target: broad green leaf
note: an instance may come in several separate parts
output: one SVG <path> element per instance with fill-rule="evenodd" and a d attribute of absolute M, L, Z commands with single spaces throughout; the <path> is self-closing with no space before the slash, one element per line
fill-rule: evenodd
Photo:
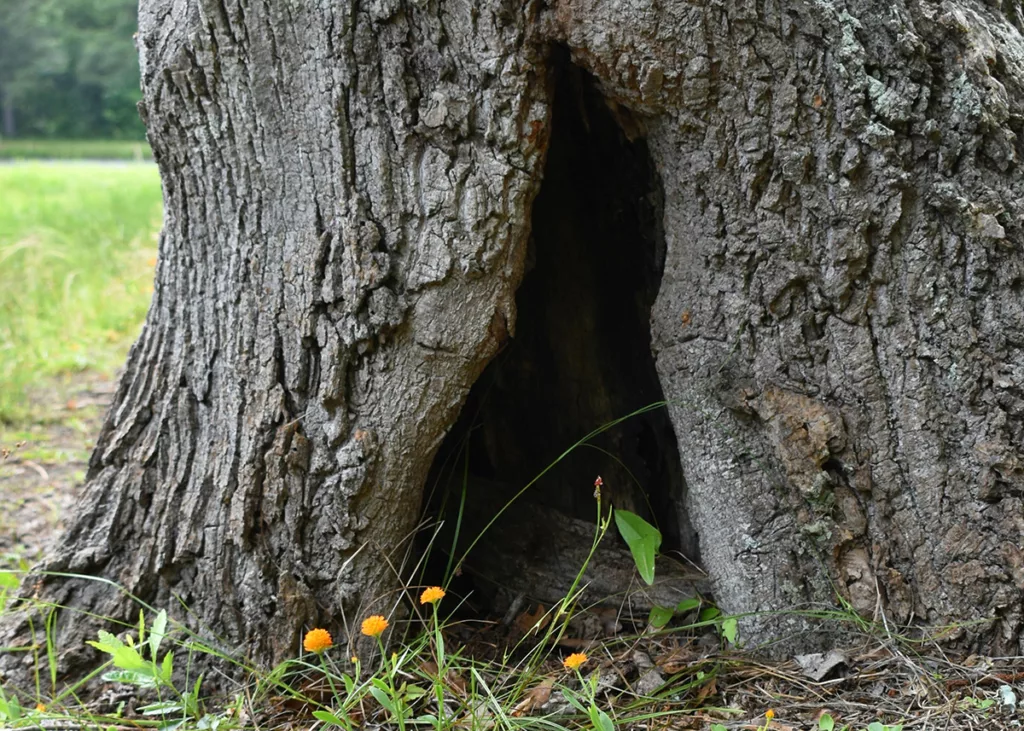
<path fill-rule="evenodd" d="M 615 724 L 607 713 L 591 704 L 589 715 L 595 731 L 615 731 Z"/>
<path fill-rule="evenodd" d="M 206 714 L 201 718 L 197 724 L 197 728 L 201 731 L 217 731 L 224 722 L 225 720 L 223 716 L 212 714 Z"/>
<path fill-rule="evenodd" d="M 183 696 L 186 702 L 186 711 L 192 715 L 198 715 L 199 703 L 201 686 L 204 678 L 204 674 L 200 674 L 197 678 L 195 682 L 191 693 L 186 692 Z"/>
<path fill-rule="evenodd" d="M 0 588 L 11 589 L 16 589 L 19 585 L 19 580 L 14 572 L 6 571 L 0 571 Z"/>
<path fill-rule="evenodd" d="M 716 724 L 710 725 L 710 731 L 728 731 L 727 727 L 721 724 Z"/>
<path fill-rule="evenodd" d="M 314 710 L 312 715 L 319 720 L 325 723 L 342 727 L 346 726 L 339 717 L 333 713 L 325 710 Z"/>
<path fill-rule="evenodd" d="M 102 679 L 108 682 L 121 683 L 133 685 L 143 688 L 154 688 L 159 685 L 158 681 L 148 672 L 144 672 L 128 670 L 115 670 L 103 674 Z"/>
<path fill-rule="evenodd" d="M 648 622 L 649 625 L 657 629 L 665 627 L 674 615 L 674 610 L 670 607 L 654 606 L 650 611 Z"/>
<path fill-rule="evenodd" d="M 729 643 L 735 645 L 738 631 L 738 620 L 734 617 L 728 617 L 722 621 L 721 629 L 722 635 Z"/>
<path fill-rule="evenodd" d="M 388 692 L 378 687 L 374 684 L 369 690 L 371 694 L 378 702 L 385 709 L 393 716 L 398 716 L 395 710 L 395 706 L 390 697 Z"/>
<path fill-rule="evenodd" d="M 868 725 L 868 731 L 885 731 L 885 727 L 879 722 L 875 721 Z"/>
<path fill-rule="evenodd" d="M 167 614 L 166 610 L 161 610 L 158 614 L 151 627 L 149 638 L 150 656 L 155 659 L 160 645 L 165 635 L 167 623 Z M 140 643 L 141 641 L 141 633 L 140 635 Z"/>
<path fill-rule="evenodd" d="M 701 605 L 701 600 L 697 598 L 689 598 L 691 599 L 686 599 L 678 603 L 675 608 L 675 613 L 681 615 L 699 608 Z"/>
<path fill-rule="evenodd" d="M 22 717 L 22 709 L 17 697 L 13 696 L 8 697 L 0 697 L 0 720 L 17 721 Z"/>
<path fill-rule="evenodd" d="M 835 723 L 831 715 L 827 713 L 823 713 L 819 718 L 818 723 L 818 727 L 819 731 L 834 731 Z"/>
<path fill-rule="evenodd" d="M 173 658 L 172 652 L 167 652 L 163 658 L 162 665 L 160 672 L 160 680 L 170 687 L 172 684 Z"/>
<path fill-rule="evenodd" d="M 566 689 L 562 689 L 562 695 L 575 709 L 582 713 L 587 713 L 587 711 L 573 693 L 572 693 Z"/>
<path fill-rule="evenodd" d="M 166 715 L 172 713 L 176 713 L 182 711 L 182 706 L 180 702 L 176 700 L 155 702 L 139 708 L 143 715 Z"/>
<path fill-rule="evenodd" d="M 721 615 L 721 611 L 716 607 L 707 607 L 700 612 L 698 619 L 702 622 L 707 622 L 712 620 Z"/>
<path fill-rule="evenodd" d="M 401 695 L 407 700 L 413 700 L 426 696 L 428 691 L 418 686 L 411 685 L 413 686 L 403 687 Z"/>
<path fill-rule="evenodd" d="M 627 511 L 615 509 L 615 520 L 619 531 L 629 547 L 639 572 L 644 581 L 649 585 L 653 584 L 655 569 L 655 558 L 662 541 L 662 537 L 659 531 L 636 514 Z"/>
<path fill-rule="evenodd" d="M 124 670 L 143 671 L 149 666 L 143 659 L 135 647 L 124 643 L 116 637 L 108 632 L 102 630 L 98 631 L 99 641 L 87 641 L 88 644 L 110 655 L 115 666 Z"/>

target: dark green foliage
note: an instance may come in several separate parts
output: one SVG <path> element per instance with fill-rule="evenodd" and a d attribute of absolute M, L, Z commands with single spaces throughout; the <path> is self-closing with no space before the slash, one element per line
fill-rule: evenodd
<path fill-rule="evenodd" d="M 136 113 L 136 104 L 140 99 L 138 63 L 133 37 L 137 22 L 137 0 L 0 0 L 0 136 L 38 137 L 143 139 L 144 128 Z"/>

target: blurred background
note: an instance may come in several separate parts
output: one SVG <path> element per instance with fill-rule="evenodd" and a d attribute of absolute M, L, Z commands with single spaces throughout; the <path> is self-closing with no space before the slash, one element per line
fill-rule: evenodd
<path fill-rule="evenodd" d="M 133 38 L 136 25 L 137 0 L 0 0 L 0 133 L 5 138 L 61 138 L 143 141 L 145 132 L 136 112 L 136 103 L 141 99 L 136 53 Z"/>
<path fill-rule="evenodd" d="M 151 159 L 136 104 L 141 98 L 136 50 L 137 0 L 0 0 L 0 568 L 32 562 L 55 533 L 85 474 L 89 454 L 130 345 L 138 335 L 150 302 L 162 210 L 159 174 Z"/>

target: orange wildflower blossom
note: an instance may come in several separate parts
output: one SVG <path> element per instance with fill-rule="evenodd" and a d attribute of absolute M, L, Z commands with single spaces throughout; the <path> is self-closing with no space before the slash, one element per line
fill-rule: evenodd
<path fill-rule="evenodd" d="M 587 662 L 588 658 L 585 653 L 573 653 L 566 658 L 562 663 L 567 670 L 574 671 L 578 670 L 581 666 Z"/>
<path fill-rule="evenodd" d="M 309 631 L 305 636 L 303 646 L 306 651 L 316 653 L 320 653 L 325 651 L 333 646 L 333 641 L 331 635 L 327 630 L 320 628 L 316 628 Z"/>
<path fill-rule="evenodd" d="M 419 600 L 421 604 L 432 604 L 437 602 L 444 598 L 445 592 L 441 587 L 433 586 L 434 587 L 429 587 L 422 592 Z"/>
<path fill-rule="evenodd" d="M 382 616 L 376 614 L 365 619 L 361 625 L 361 630 L 362 634 L 372 637 L 379 637 L 386 630 L 389 625 L 387 620 Z"/>
<path fill-rule="evenodd" d="M 765 713 L 765 716 L 768 721 L 770 721 L 775 717 L 775 713 L 773 709 L 769 708 Z"/>

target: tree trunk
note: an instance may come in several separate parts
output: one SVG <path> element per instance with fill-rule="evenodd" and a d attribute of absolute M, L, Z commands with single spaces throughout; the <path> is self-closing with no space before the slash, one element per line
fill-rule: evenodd
<path fill-rule="evenodd" d="M 643 138 L 658 179 L 663 275 L 651 316 L 653 353 L 675 431 L 687 490 L 676 499 L 677 526 L 693 525 L 717 603 L 728 614 L 834 605 L 837 592 L 865 615 L 882 611 L 895 623 L 993 620 L 971 628 L 970 642 L 992 653 L 1018 652 L 1024 572 L 1020 519 L 1024 484 L 1024 302 L 1018 138 L 1024 121 L 1024 22 L 1015 4 L 836 2 L 686 4 L 565 0 L 543 4 L 374 1 L 365 5 L 142 0 L 139 37 L 147 127 L 164 182 L 165 215 L 154 301 L 94 453 L 76 521 L 42 569 L 105 577 L 156 605 L 180 599 L 235 650 L 268 662 L 295 654 L 301 631 L 317 622 L 339 631 L 370 611 L 395 607 L 432 460 L 477 377 L 516 327 L 515 293 L 524 272 L 533 204 L 548 147 L 555 68 L 566 59 L 591 74 L 625 141 Z M 50 576 L 37 589 L 47 599 L 108 616 L 124 616 L 130 603 L 101 583 Z M 748 643 L 807 629 L 807 619 L 764 613 L 742 625 Z M 67 641 L 92 633 L 91 618 L 66 612 L 58 626 Z M 591 130 L 582 101 L 567 104 Z M 573 312 L 539 312 L 535 317 L 572 318 Z"/>
<path fill-rule="evenodd" d="M 371 611 L 392 614 L 419 515 L 421 490 L 435 451 L 476 377 L 507 335 L 523 264 L 531 201 L 539 186 L 548 108 L 544 69 L 536 67 L 518 5 L 498 2 L 479 12 L 469 3 L 422 10 L 396 2 L 313 4 L 143 0 L 138 38 L 144 93 L 142 111 L 163 180 L 165 209 L 153 303 L 97 443 L 73 524 L 41 570 L 109 578 L 136 596 L 160 606 L 187 605 L 196 624 L 224 639 L 229 650 L 270 662 L 296 655 L 302 631 L 316 624 L 341 632 Z M 37 589 L 60 603 L 113 618 L 136 612 L 126 597 L 95 581 L 48 576 Z M 61 645 L 85 652 L 80 639 L 95 632 L 95 619 L 66 611 L 60 619 Z"/>
<path fill-rule="evenodd" d="M 645 118 L 648 141 L 665 189 L 664 227 L 668 254 L 653 323 L 653 347 L 676 429 L 689 495 L 687 506 L 719 604 L 728 613 L 833 605 L 837 592 L 866 616 L 884 612 L 895 623 L 987 621 L 971 629 L 978 648 L 999 654 L 1019 653 L 1024 562 L 1021 531 L 1024 437 L 1022 183 L 1018 163 L 1024 94 L 1024 18 L 1018 5 L 969 3 L 731 3 L 701 7 L 676 2 L 642 13 L 638 5 L 579 2 L 561 5 L 555 22 L 573 57 L 600 77 L 605 94 Z M 746 622 L 748 639 L 765 639 L 805 628 L 803 619 L 764 615 Z"/>

